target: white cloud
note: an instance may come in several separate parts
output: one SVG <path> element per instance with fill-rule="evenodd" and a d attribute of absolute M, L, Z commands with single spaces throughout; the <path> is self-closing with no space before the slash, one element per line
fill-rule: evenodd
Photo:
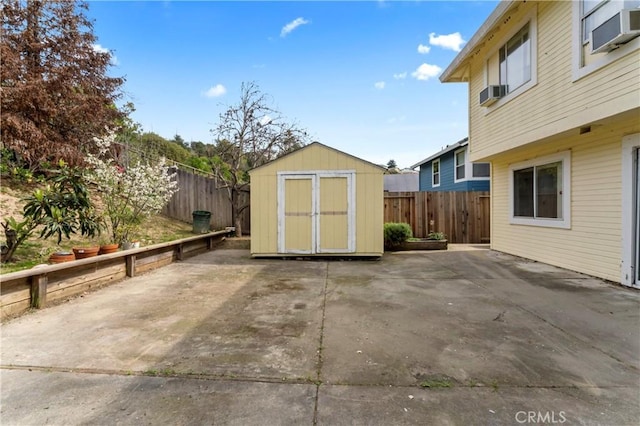
<path fill-rule="evenodd" d="M 269 115 L 265 115 L 258 121 L 261 126 L 265 126 L 271 123 L 273 120 Z"/>
<path fill-rule="evenodd" d="M 95 52 L 103 54 L 109 54 L 110 56 L 110 61 L 111 65 L 118 65 L 119 63 L 117 58 L 109 49 L 104 47 L 99 44 L 93 44 L 92 47 Z"/>
<path fill-rule="evenodd" d="M 419 66 L 417 70 L 412 73 L 412 76 L 418 80 L 423 80 L 425 81 L 437 76 L 441 73 L 442 69 L 438 66 L 424 63 Z"/>
<path fill-rule="evenodd" d="M 99 44 L 93 44 L 93 46 L 92 46 L 94 51 L 100 53 L 110 53 L 109 49 L 108 49 L 104 47 Z"/>
<path fill-rule="evenodd" d="M 431 33 L 429 36 L 429 44 L 433 46 L 437 46 L 458 52 L 461 50 L 461 47 L 466 41 L 462 39 L 460 32 L 456 32 L 451 34 L 445 35 L 435 35 L 435 33 Z"/>
<path fill-rule="evenodd" d="M 420 54 L 426 54 L 430 52 L 431 48 L 428 46 L 421 44 L 420 43 L 417 49 Z"/>
<path fill-rule="evenodd" d="M 403 73 L 398 73 L 393 75 L 393 78 L 397 80 L 404 79 L 407 77 L 407 72 L 401 72 Z"/>
<path fill-rule="evenodd" d="M 379 81 L 374 84 L 374 87 L 381 90 L 385 88 L 385 82 L 383 81 Z"/>
<path fill-rule="evenodd" d="M 290 33 L 298 27 L 302 25 L 308 24 L 311 22 L 301 17 L 299 17 L 284 26 L 281 30 L 280 37 L 284 37 L 288 34 Z"/>
<path fill-rule="evenodd" d="M 221 96 L 225 94 L 227 90 L 226 89 L 222 84 L 218 84 L 216 85 L 211 87 L 208 91 L 204 92 L 204 96 L 211 98 L 217 97 Z"/>

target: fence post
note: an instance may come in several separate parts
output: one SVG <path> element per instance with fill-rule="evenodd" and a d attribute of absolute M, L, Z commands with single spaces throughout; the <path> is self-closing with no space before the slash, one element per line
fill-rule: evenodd
<path fill-rule="evenodd" d="M 136 261 L 136 255 L 134 254 L 132 255 L 126 256 L 126 275 L 129 277 L 134 277 L 135 275 Z"/>
<path fill-rule="evenodd" d="M 48 279 L 47 275 L 39 275 L 32 277 L 31 288 L 31 307 L 39 309 L 44 307 L 46 304 L 46 300 Z"/>

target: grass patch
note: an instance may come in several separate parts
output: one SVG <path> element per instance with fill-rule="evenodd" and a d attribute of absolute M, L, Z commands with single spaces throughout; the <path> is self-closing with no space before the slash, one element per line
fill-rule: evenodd
<path fill-rule="evenodd" d="M 449 379 L 433 379 L 431 380 L 427 380 L 423 381 L 420 383 L 420 387 L 425 388 L 450 388 L 452 385 Z"/>

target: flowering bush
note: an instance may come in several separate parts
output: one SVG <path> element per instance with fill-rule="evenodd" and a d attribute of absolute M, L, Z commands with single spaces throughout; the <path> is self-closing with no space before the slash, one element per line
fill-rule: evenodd
<path fill-rule="evenodd" d="M 147 164 L 139 162 L 133 166 L 124 168 L 115 161 L 110 154 L 110 149 L 115 137 L 113 133 L 104 138 L 93 138 L 99 149 L 98 155 L 89 155 L 87 160 L 91 167 L 90 178 L 97 186 L 103 205 L 103 212 L 107 228 L 113 242 L 120 243 L 128 240 L 145 219 L 160 212 L 178 189 L 176 177 L 176 171 L 167 166 L 164 157 L 155 164 Z"/>

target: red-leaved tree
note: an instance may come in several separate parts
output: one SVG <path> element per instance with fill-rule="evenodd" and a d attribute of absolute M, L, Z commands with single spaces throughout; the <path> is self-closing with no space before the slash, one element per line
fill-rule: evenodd
<path fill-rule="evenodd" d="M 1 141 L 4 146 L 14 151 L 27 167 L 36 171 L 43 162 L 55 163 L 61 158 L 71 165 L 82 164 L 84 151 L 88 149 L 94 137 L 104 134 L 106 127 L 112 128 L 125 115 L 115 107 L 115 103 L 122 95 L 120 89 L 125 79 L 107 75 L 112 54 L 97 47 L 92 23 L 85 15 L 88 8 L 87 3 L 68 0 L 2 0 L 2 31 L 0 35 L 0 59 Z"/>

